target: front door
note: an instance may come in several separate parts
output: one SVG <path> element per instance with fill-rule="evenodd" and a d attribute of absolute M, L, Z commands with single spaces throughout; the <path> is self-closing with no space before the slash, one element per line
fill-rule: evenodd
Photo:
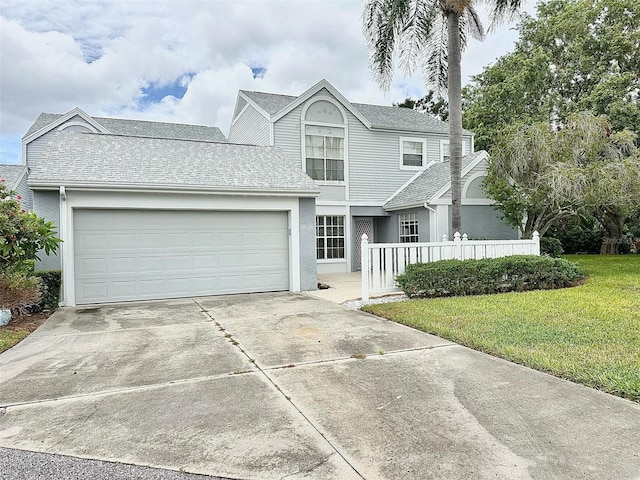
<path fill-rule="evenodd" d="M 354 238 L 355 242 L 355 271 L 361 271 L 361 238 L 363 234 L 367 234 L 369 243 L 374 243 L 374 232 L 373 217 L 355 217 L 355 234 Z"/>

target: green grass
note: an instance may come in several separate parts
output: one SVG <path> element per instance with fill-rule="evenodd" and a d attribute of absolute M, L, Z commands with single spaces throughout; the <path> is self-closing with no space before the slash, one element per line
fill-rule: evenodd
<path fill-rule="evenodd" d="M 0 327 L 0 353 L 4 352 L 28 336 L 30 332 L 26 330 L 16 329 L 18 330 L 8 330 Z"/>
<path fill-rule="evenodd" d="M 364 310 L 389 319 L 459 343 L 469 347 L 619 396 L 640 402 L 640 255 L 608 256 L 590 256 L 565 256 L 578 264 L 589 276 L 584 284 L 574 288 L 493 295 L 416 300 L 367 306 Z"/>

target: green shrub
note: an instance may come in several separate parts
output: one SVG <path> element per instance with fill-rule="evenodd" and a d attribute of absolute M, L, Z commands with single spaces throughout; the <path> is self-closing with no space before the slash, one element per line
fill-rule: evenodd
<path fill-rule="evenodd" d="M 563 254 L 564 250 L 561 242 L 559 239 L 552 237 L 542 237 L 540 240 L 541 253 L 548 255 L 552 257 L 558 257 Z"/>
<path fill-rule="evenodd" d="M 584 276 L 576 264 L 566 260 L 542 256 L 512 256 L 503 258 L 459 261 L 460 260 L 448 260 L 429 263 L 420 263 L 408 265 L 404 274 L 397 276 L 396 281 L 408 297 L 432 297 L 478 295 L 515 291 L 562 288 L 576 285 Z"/>
<path fill-rule="evenodd" d="M 57 309 L 59 302 L 62 281 L 61 270 L 53 270 L 49 271 L 37 271 L 33 273 L 33 276 L 38 278 L 40 293 L 40 298 L 38 303 L 32 306 L 31 311 L 34 312 L 38 312 L 44 310 L 53 310 Z"/>

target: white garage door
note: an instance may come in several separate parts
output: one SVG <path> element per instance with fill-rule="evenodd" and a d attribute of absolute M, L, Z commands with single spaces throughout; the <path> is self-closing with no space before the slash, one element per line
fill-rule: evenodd
<path fill-rule="evenodd" d="M 83 210 L 74 210 L 75 287 L 77 304 L 97 303 L 207 295 L 289 290 L 288 218 L 286 212 L 151 211 L 137 210 Z"/>

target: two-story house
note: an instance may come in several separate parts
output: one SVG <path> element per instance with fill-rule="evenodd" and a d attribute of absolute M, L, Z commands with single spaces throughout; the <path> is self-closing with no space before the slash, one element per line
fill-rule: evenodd
<path fill-rule="evenodd" d="M 325 79 L 298 96 L 292 96 L 239 90 L 229 134 L 230 142 L 280 147 L 291 160 L 294 167 L 305 172 L 320 185 L 320 195 L 316 200 L 316 253 L 318 273 L 354 271 L 360 269 L 360 238 L 366 233 L 370 241 L 387 243 L 436 241 L 446 234 L 451 238 L 450 225 L 450 173 L 448 159 L 448 124 L 428 115 L 409 109 L 386 106 L 351 103 Z M 488 157 L 486 152 L 474 152 L 473 132 L 463 131 L 462 212 L 465 233 L 474 238 L 517 238 L 517 232 L 505 226 L 480 187 L 486 171 Z"/>

